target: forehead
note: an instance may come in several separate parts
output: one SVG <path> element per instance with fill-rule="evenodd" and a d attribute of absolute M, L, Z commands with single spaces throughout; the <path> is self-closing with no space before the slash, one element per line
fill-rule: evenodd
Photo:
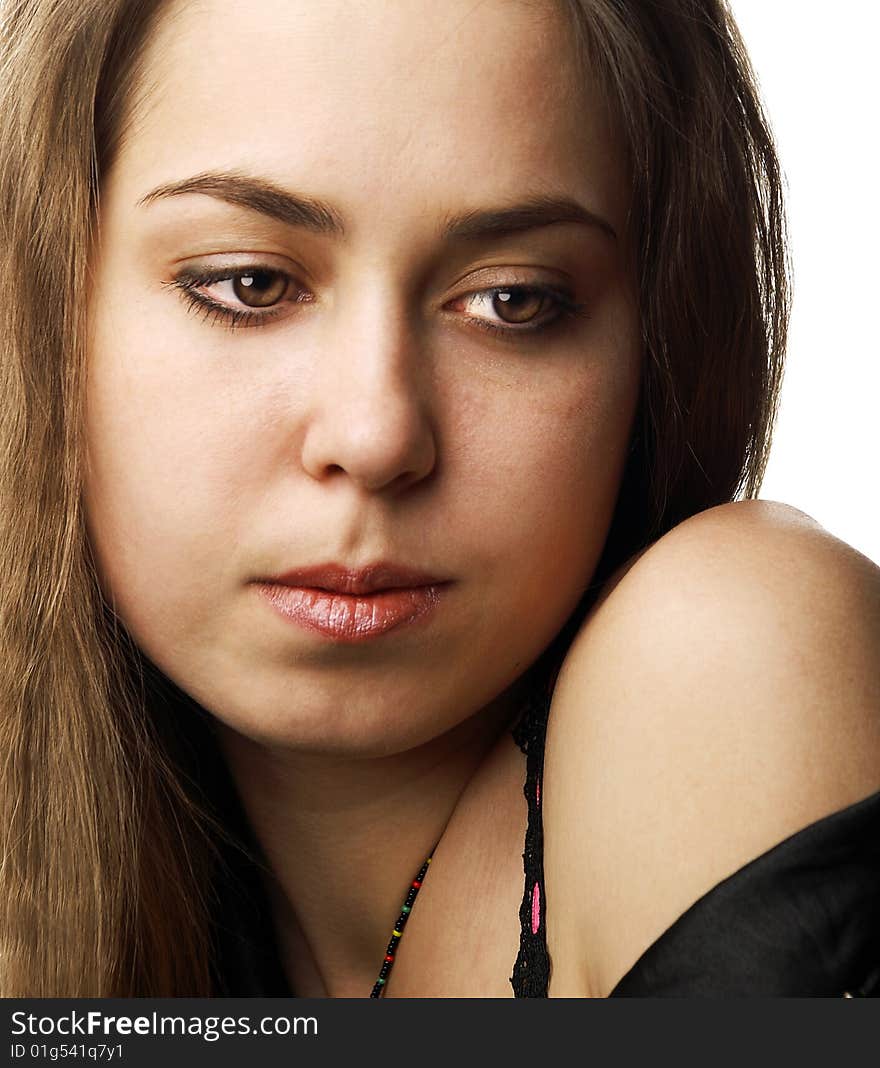
<path fill-rule="evenodd" d="M 165 11 L 147 47 L 141 82 L 142 104 L 121 152 L 120 170 L 144 189 L 208 170 L 256 172 L 338 202 L 378 217 L 384 204 L 453 208 L 532 193 L 562 193 L 587 198 L 590 207 L 614 216 L 622 184 L 618 157 L 589 78 L 577 66 L 571 27 L 558 0 L 320 0 L 264 0 L 258 5 L 235 4 L 222 0 L 175 0 Z"/>

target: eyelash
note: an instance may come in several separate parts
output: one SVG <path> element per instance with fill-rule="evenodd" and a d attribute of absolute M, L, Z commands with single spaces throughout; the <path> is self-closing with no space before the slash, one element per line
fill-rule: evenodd
<path fill-rule="evenodd" d="M 272 268 L 250 265 L 233 270 L 221 268 L 196 275 L 182 274 L 164 284 L 177 289 L 192 309 L 201 313 L 206 322 L 221 323 L 231 331 L 241 327 L 262 325 L 277 318 L 280 313 L 279 305 L 269 306 L 263 311 L 235 309 L 198 291 L 201 287 L 257 273 L 266 273 L 286 278 L 289 286 L 294 280 L 282 271 Z M 555 304 L 555 313 L 549 321 L 539 320 L 537 325 L 503 326 L 478 317 L 468 316 L 468 320 L 478 328 L 506 340 L 542 333 L 560 327 L 573 318 L 587 319 L 587 304 L 577 302 L 569 292 L 543 283 L 532 283 L 490 287 L 465 294 L 459 300 L 480 295 L 495 297 L 502 293 L 513 293 L 519 295 L 533 295 L 549 299 Z M 298 296 L 292 303 L 308 303 Z"/>

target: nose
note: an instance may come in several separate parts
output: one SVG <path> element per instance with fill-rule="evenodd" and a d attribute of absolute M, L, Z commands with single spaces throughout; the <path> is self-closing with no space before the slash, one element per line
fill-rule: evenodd
<path fill-rule="evenodd" d="M 399 491 L 426 478 L 435 467 L 437 450 L 429 395 L 429 378 L 418 343 L 404 313 L 390 310 L 388 297 L 368 302 L 361 312 L 346 314 L 342 308 L 327 320 L 318 357 L 321 373 L 317 376 L 302 446 L 302 467 L 314 479 L 321 481 L 344 474 L 366 492 Z"/>

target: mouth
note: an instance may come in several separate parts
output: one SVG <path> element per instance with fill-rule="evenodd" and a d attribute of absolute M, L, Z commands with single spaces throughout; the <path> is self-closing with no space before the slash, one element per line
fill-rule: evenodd
<path fill-rule="evenodd" d="M 299 569 L 256 581 L 262 596 L 283 619 L 313 633 L 336 642 L 361 643 L 378 637 L 393 629 L 414 624 L 432 615 L 451 581 L 416 569 L 382 562 L 356 570 L 335 564 Z"/>

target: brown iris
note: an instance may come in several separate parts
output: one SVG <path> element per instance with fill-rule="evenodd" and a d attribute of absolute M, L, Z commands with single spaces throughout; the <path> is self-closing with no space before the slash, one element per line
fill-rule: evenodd
<path fill-rule="evenodd" d="M 254 271 L 234 276 L 232 280 L 233 288 L 236 298 L 249 307 L 266 307 L 274 304 L 283 297 L 288 285 L 288 280 L 282 273 L 270 271 Z"/>
<path fill-rule="evenodd" d="M 541 311 L 545 300 L 545 294 L 524 288 L 520 289 L 511 288 L 506 290 L 500 290 L 493 295 L 493 310 L 498 313 L 504 322 L 513 323 L 521 323 L 528 322 L 535 318 Z"/>

